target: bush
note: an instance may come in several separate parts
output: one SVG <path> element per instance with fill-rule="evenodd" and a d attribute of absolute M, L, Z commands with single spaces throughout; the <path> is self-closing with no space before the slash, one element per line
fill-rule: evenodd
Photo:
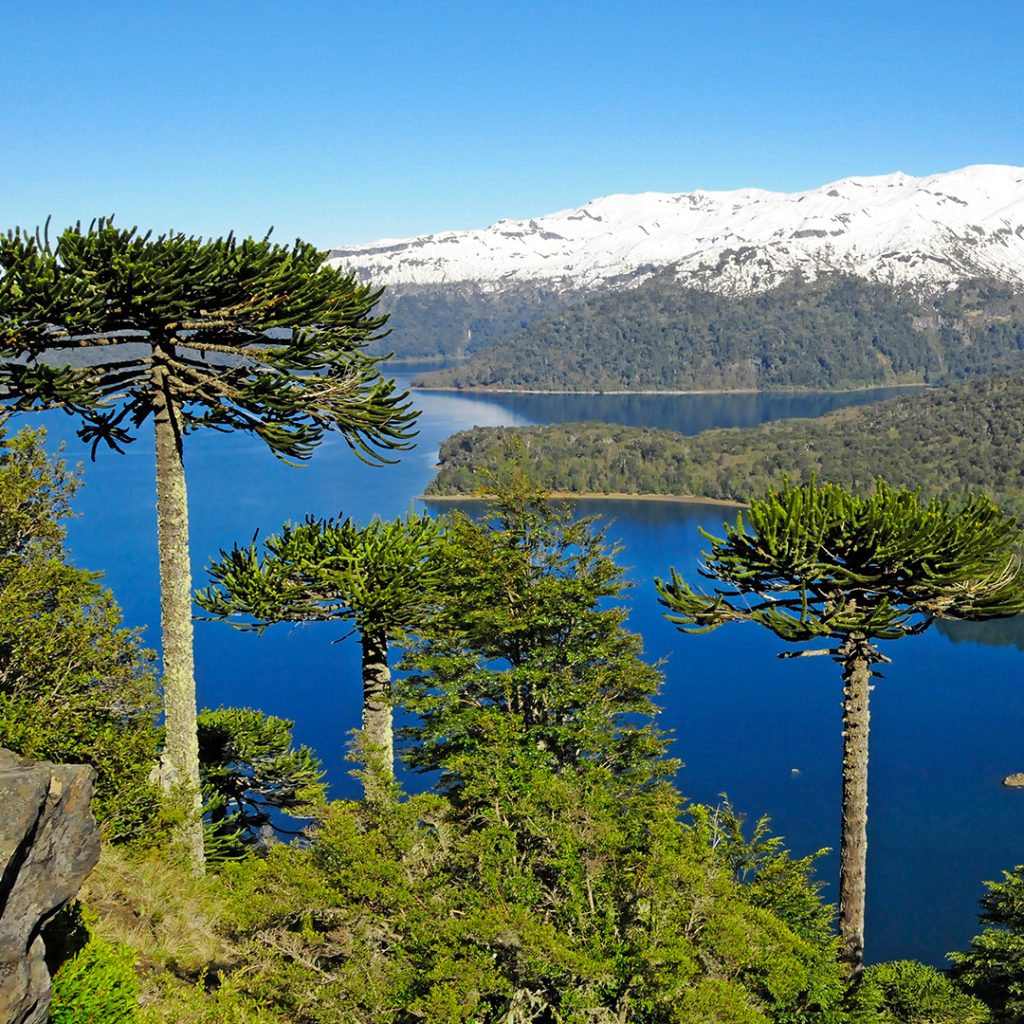
<path fill-rule="evenodd" d="M 65 763 L 89 763 L 98 771 L 93 811 L 110 840 L 150 839 L 159 796 L 148 776 L 156 760 L 158 734 L 154 723 L 158 705 L 150 653 L 142 649 L 137 632 L 122 627 L 121 612 L 110 593 L 98 584 L 96 574 L 68 564 L 62 520 L 71 514 L 70 502 L 80 482 L 58 458 L 51 458 L 42 447 L 43 432 L 22 431 L 10 439 L 0 430 L 0 632 L 0 744 L 26 757 Z"/>
<path fill-rule="evenodd" d="M 992 1019 L 984 1004 L 960 988 L 945 975 L 928 966 L 912 961 L 896 961 L 868 967 L 856 997 L 858 1013 L 853 1014 L 853 1019 L 891 1024 L 986 1024 Z"/>
<path fill-rule="evenodd" d="M 951 974 L 963 987 L 982 1000 L 991 1008 L 994 1020 L 1008 1024 L 1020 1024 L 1024 1019 L 1024 866 L 1019 865 L 1010 872 L 1004 872 L 1003 882 L 986 882 L 989 891 L 981 900 L 982 909 L 981 920 L 988 927 L 971 941 L 971 950 L 949 954 L 954 963 Z"/>
<path fill-rule="evenodd" d="M 134 966 L 135 953 L 130 947 L 112 944 L 93 937 L 79 953 L 60 968 L 54 977 L 50 1024 L 129 1024 L 138 1020 L 137 984 Z"/>

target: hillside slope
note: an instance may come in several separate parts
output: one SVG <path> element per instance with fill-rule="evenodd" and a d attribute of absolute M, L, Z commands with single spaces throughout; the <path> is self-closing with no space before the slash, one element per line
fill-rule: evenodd
<path fill-rule="evenodd" d="M 823 389 L 943 382 L 1024 364 L 1024 291 L 991 279 L 966 282 L 937 299 L 927 299 L 848 275 L 832 275 L 813 282 L 792 281 L 765 293 L 731 296 L 681 286 L 671 272 L 663 272 L 631 290 L 608 292 L 541 319 L 497 341 L 460 366 L 420 376 L 417 386 L 579 391 L 670 391 L 802 388 Z"/>

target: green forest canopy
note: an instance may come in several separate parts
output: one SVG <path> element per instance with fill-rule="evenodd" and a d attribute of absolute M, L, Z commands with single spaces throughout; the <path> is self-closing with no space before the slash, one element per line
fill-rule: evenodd
<path fill-rule="evenodd" d="M 1024 364 L 1024 296 L 1006 284 L 990 280 L 970 281 L 937 298 L 903 292 L 849 275 L 829 275 L 811 283 L 798 279 L 761 294 L 730 296 L 682 286 L 669 268 L 634 288 L 598 294 L 540 318 L 486 347 L 461 366 L 424 375 L 414 382 L 427 387 L 503 388 L 560 391 L 645 391 L 813 388 L 828 389 L 911 383 L 943 383 Z M 453 345 L 448 354 L 462 354 L 463 349 Z"/>

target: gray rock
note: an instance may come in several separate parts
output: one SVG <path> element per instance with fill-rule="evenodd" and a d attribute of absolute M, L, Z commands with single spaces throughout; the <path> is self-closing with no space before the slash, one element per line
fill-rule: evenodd
<path fill-rule="evenodd" d="M 52 990 L 40 932 L 44 925 L 74 896 L 100 857 L 100 837 L 89 807 L 95 773 L 90 766 L 60 765 L 27 760 L 0 748 L 0 1024 L 46 1024 Z"/>

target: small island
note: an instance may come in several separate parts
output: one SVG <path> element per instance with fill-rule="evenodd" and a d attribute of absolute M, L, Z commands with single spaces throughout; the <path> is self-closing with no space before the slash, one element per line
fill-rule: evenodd
<path fill-rule="evenodd" d="M 798 484 L 813 477 L 835 481 L 859 493 L 871 488 L 879 475 L 899 487 L 919 488 L 924 496 L 955 500 L 970 492 L 986 492 L 1004 507 L 1018 514 L 1024 512 L 1024 425 L 1024 373 L 985 378 L 865 406 L 844 408 L 817 419 L 782 420 L 751 428 L 715 429 L 691 436 L 667 430 L 592 422 L 522 427 L 480 427 L 454 434 L 440 447 L 438 473 L 427 489 L 426 497 L 471 496 L 481 488 L 481 471 L 494 471 L 510 460 L 523 462 L 538 483 L 556 493 L 580 497 L 649 497 L 741 503 L 788 478 Z"/>

